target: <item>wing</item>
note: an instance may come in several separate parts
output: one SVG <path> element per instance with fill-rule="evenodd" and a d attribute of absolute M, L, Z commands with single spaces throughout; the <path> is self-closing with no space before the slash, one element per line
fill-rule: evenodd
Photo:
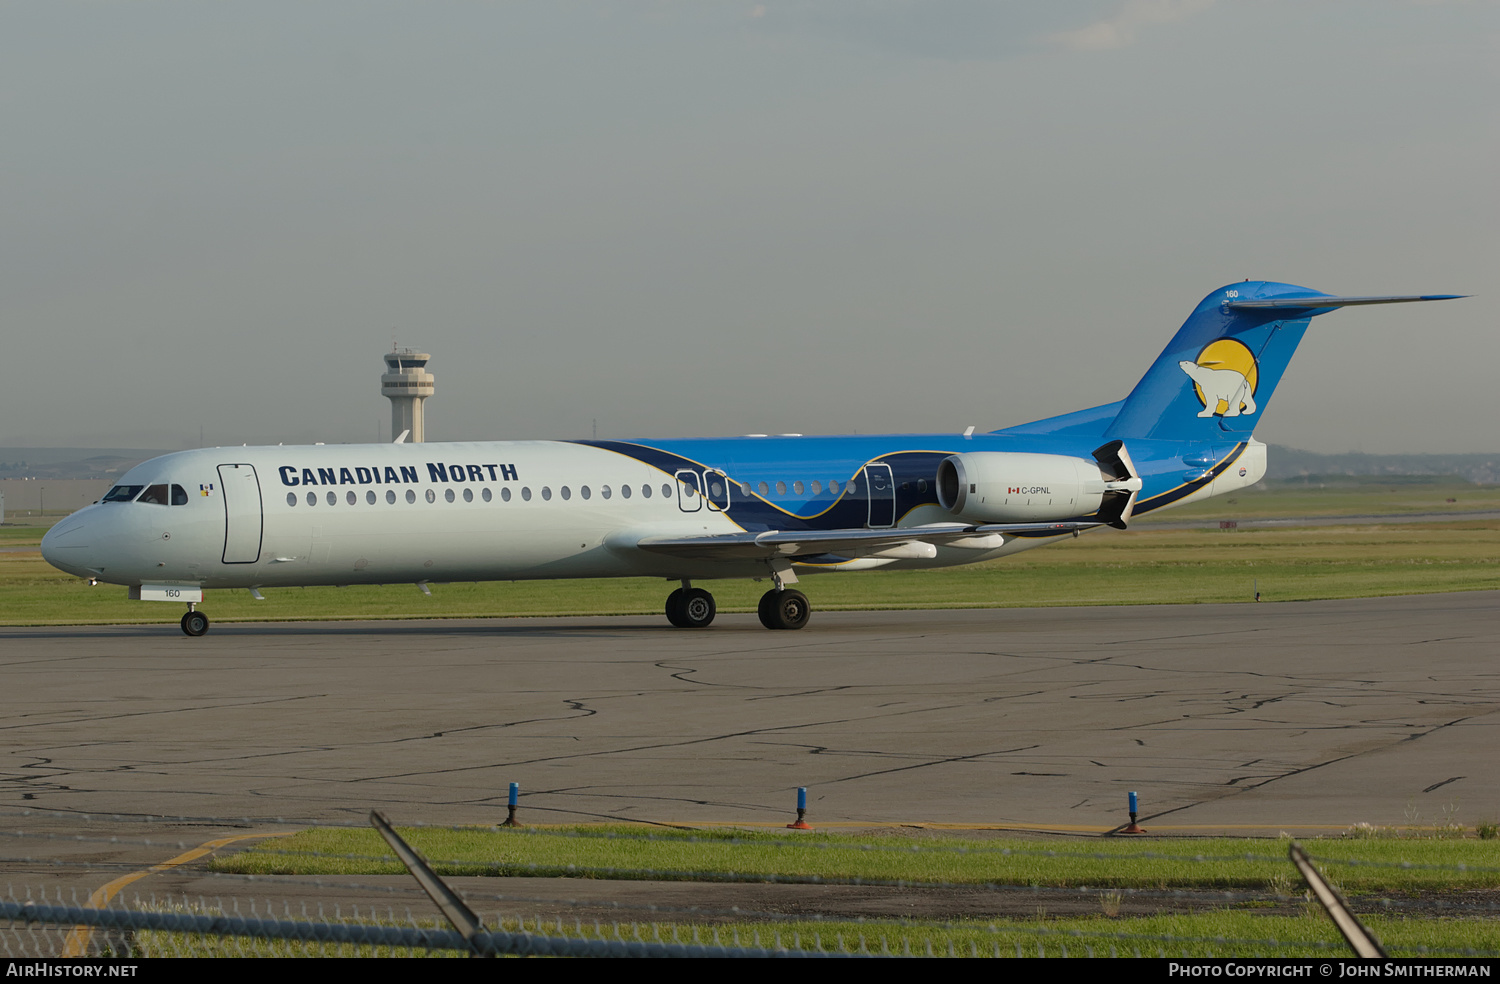
<path fill-rule="evenodd" d="M 947 545 L 991 549 L 1001 545 L 1003 536 L 1058 536 L 1106 525 L 1095 520 L 1052 523 L 967 525 L 945 524 L 905 528 L 751 532 L 682 537 L 646 536 L 635 543 L 639 549 L 683 558 L 732 560 L 829 555 L 852 558 L 886 555 L 916 558 L 919 554 L 903 549 L 924 543 L 933 547 Z M 925 555 L 935 556 L 935 550 Z"/>

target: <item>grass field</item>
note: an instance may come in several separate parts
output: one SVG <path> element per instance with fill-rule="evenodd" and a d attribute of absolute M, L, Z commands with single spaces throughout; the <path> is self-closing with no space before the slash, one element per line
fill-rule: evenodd
<path fill-rule="evenodd" d="M 932 571 L 879 571 L 806 577 L 803 584 L 817 612 L 834 610 L 1249 602 L 1257 591 L 1270 602 L 1500 588 L 1500 521 L 1456 517 L 1452 522 L 1401 524 L 1398 519 L 1360 525 L 1235 530 L 1154 530 L 1145 522 L 1130 531 L 1099 531 L 998 562 Z M 429 598 L 410 585 L 265 589 L 266 601 L 256 602 L 244 591 L 208 592 L 204 607 L 215 621 L 463 617 L 660 613 L 668 588 L 660 579 L 632 579 L 434 584 Z M 0 624 L 102 624 L 175 621 L 177 606 L 131 603 L 120 586 L 93 586 L 49 567 L 36 552 L 0 552 Z M 1235 497 L 1244 503 L 1257 496 L 1256 516 L 1378 513 L 1382 504 L 1395 512 L 1434 512 L 1448 497 L 1471 509 L 1500 506 L 1500 488 L 1430 483 L 1309 489 L 1295 486 Z M 722 612 L 752 612 L 766 585 L 744 580 L 707 582 Z M 0 548 L 39 544 L 42 526 L 0 527 Z M 1177 519 L 1226 503 L 1220 500 L 1166 513 Z"/>
<path fill-rule="evenodd" d="M 1144 841 L 1095 837 L 1080 841 L 942 838 L 918 842 L 900 835 L 677 830 L 593 826 L 529 830 L 416 828 L 400 832 L 441 874 L 459 876 L 535 876 L 696 881 L 776 875 L 785 878 L 894 881 L 959 885 L 1005 884 L 1022 886 L 1136 888 L 1265 888 L 1292 871 L 1283 841 L 1241 838 Z M 1346 891 L 1396 893 L 1435 889 L 1500 887 L 1500 840 L 1426 838 L 1322 839 L 1304 845 Z M 212 861 L 212 870 L 257 875 L 398 875 L 405 871 L 372 828 L 319 828 L 272 840 Z"/>
<path fill-rule="evenodd" d="M 1341 477 L 1264 483 L 1242 492 L 1149 514 L 1141 518 L 1141 524 L 1195 520 L 1223 520 L 1293 517 L 1451 513 L 1500 510 L 1500 485 L 1482 485 L 1425 476 Z"/>

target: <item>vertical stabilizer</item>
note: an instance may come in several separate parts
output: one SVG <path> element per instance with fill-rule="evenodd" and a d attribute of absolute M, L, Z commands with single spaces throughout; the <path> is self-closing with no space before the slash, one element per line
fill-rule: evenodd
<path fill-rule="evenodd" d="M 1105 434 L 1109 438 L 1141 438 L 1219 442 L 1240 440 L 1252 432 L 1306 330 L 1311 313 L 1306 310 L 1276 308 L 1243 310 L 1227 307 L 1228 301 L 1295 294 L 1323 296 L 1304 288 L 1279 283 L 1247 282 L 1218 289 L 1201 301 L 1131 393 Z"/>
<path fill-rule="evenodd" d="M 1216 290 L 1201 301 L 1125 401 L 1103 436 L 1113 439 L 1140 438 L 1216 442 L 1245 440 L 1252 433 L 1313 317 L 1346 306 L 1448 299 L 1456 295 L 1337 297 L 1289 284 L 1247 281 Z"/>

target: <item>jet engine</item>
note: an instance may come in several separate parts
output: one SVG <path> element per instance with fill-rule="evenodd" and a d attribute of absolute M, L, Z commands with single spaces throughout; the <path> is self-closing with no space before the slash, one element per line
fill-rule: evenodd
<path fill-rule="evenodd" d="M 1053 454 L 1010 452 L 972 452 L 950 456 L 938 464 L 937 495 L 940 505 L 965 521 L 978 524 L 1000 523 L 1053 522 L 1097 514 L 1107 524 L 1123 528 L 1133 509 L 1135 493 L 1143 486 L 1121 442 L 1115 441 L 1095 451 L 1093 459 Z"/>

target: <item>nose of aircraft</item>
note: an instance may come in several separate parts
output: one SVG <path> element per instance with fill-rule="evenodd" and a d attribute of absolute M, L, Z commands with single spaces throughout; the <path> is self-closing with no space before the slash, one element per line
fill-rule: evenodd
<path fill-rule="evenodd" d="M 59 522 L 49 529 L 41 541 L 41 552 L 46 561 L 61 570 L 82 577 L 92 576 L 96 573 L 87 567 L 90 542 L 89 523 L 86 518 L 74 515 Z"/>

